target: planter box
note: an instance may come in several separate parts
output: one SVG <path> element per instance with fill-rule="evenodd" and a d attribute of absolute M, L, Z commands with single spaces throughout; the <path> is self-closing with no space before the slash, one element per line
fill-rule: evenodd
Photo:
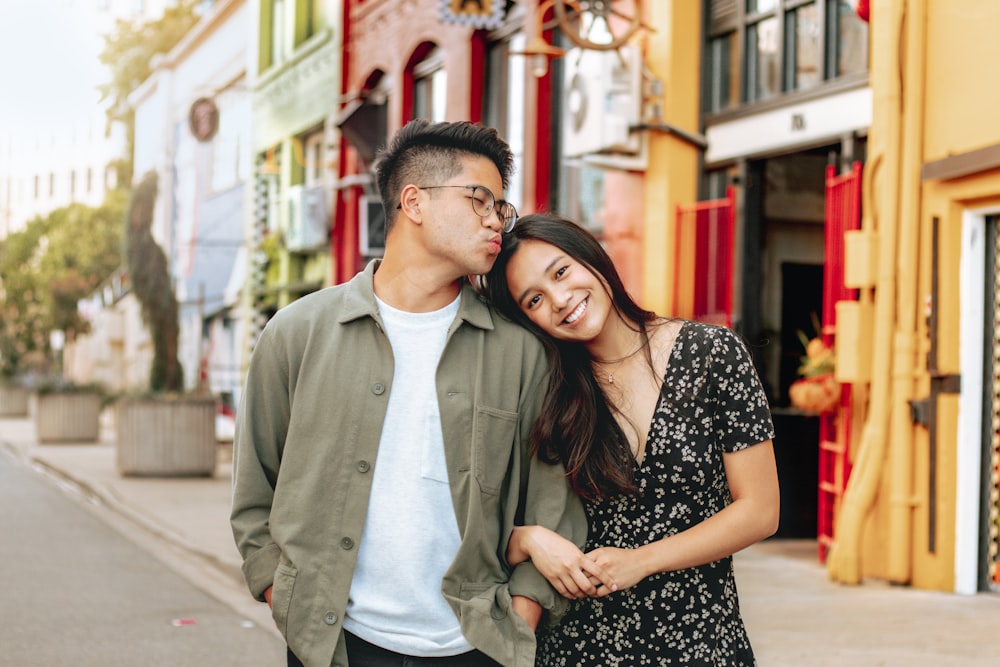
<path fill-rule="evenodd" d="M 98 441 L 99 435 L 99 426 L 101 397 L 96 393 L 80 391 L 72 392 L 63 392 L 58 391 L 38 394 L 34 397 L 34 408 L 33 412 L 38 443 L 75 442 L 85 443 Z"/>
<path fill-rule="evenodd" d="M 29 400 L 30 392 L 25 387 L 17 386 L 8 386 L 0 385 L 0 417 L 20 417 L 28 415 L 29 407 Z"/>
<path fill-rule="evenodd" d="M 210 398 L 163 398 L 122 399 L 116 403 L 117 416 L 116 441 L 118 472 L 125 476 L 175 477 L 180 476 L 213 476 L 216 468 L 215 401 Z"/>

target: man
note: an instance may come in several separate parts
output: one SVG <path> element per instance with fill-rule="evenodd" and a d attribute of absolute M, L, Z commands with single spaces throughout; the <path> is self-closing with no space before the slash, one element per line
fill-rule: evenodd
<path fill-rule="evenodd" d="M 387 222 L 385 255 L 349 282 L 306 296 L 278 312 L 262 333 L 254 351 L 238 415 L 232 524 L 250 593 L 269 604 L 289 647 L 289 664 L 313 667 L 384 665 L 534 665 L 534 631 L 545 609 L 558 616 L 565 604 L 529 561 L 510 569 L 504 558 L 514 523 L 542 523 L 582 545 L 587 525 L 578 501 L 570 494 L 561 469 L 530 457 L 529 434 L 544 393 L 547 369 L 541 345 L 527 332 L 491 312 L 465 278 L 489 271 L 517 214 L 502 198 L 513 164 L 509 147 L 493 130 L 465 122 L 431 124 L 419 119 L 402 128 L 379 157 L 376 170 Z"/>

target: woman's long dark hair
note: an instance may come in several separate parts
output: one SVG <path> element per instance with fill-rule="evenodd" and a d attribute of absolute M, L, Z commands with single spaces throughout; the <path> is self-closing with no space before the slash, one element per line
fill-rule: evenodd
<path fill-rule="evenodd" d="M 586 499 L 595 500 L 639 492 L 633 478 L 635 460 L 625 434 L 614 417 L 614 409 L 592 374 L 590 354 L 582 343 L 559 341 L 546 334 L 529 320 L 511 294 L 506 276 L 507 266 L 524 241 L 537 240 L 557 247 L 581 264 L 607 285 L 613 306 L 622 318 L 640 332 L 648 351 L 647 325 L 658 317 L 655 313 L 641 308 L 628 294 L 612 261 L 597 239 L 577 224 L 553 214 L 542 213 L 521 217 L 512 231 L 504 237 L 501 254 L 483 281 L 484 292 L 501 313 L 533 332 L 545 345 L 550 365 L 549 383 L 541 414 L 533 427 L 533 453 L 548 463 L 562 462 L 573 491 Z"/>

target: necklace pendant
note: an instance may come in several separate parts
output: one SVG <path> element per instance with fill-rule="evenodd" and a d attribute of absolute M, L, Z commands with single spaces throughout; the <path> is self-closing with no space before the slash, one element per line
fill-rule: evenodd
<path fill-rule="evenodd" d="M 608 382 L 609 384 L 613 384 L 614 383 L 613 374 L 612 372 L 608 372 Z"/>

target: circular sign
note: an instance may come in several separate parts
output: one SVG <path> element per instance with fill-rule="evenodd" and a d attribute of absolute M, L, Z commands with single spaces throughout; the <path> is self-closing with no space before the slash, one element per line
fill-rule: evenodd
<path fill-rule="evenodd" d="M 189 112 L 189 127 L 194 137 L 200 142 L 210 141 L 215 135 L 218 129 L 219 121 L 219 111 L 213 100 L 209 98 L 199 98 L 192 105 Z"/>

